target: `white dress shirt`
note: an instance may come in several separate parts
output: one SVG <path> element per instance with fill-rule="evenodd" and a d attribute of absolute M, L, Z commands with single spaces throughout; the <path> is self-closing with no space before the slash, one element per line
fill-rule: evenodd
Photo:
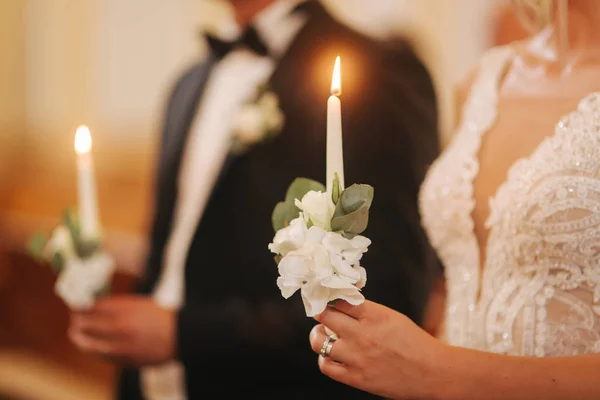
<path fill-rule="evenodd" d="M 183 155 L 179 176 L 178 195 L 174 212 L 174 224 L 166 245 L 161 274 L 152 298 L 161 306 L 173 309 L 181 309 L 184 299 L 184 271 L 188 250 L 214 186 L 229 152 L 233 140 L 232 133 L 235 121 L 231 116 L 236 114 L 244 103 L 253 96 L 260 85 L 268 81 L 276 66 L 276 60 L 283 55 L 305 22 L 303 15 L 290 13 L 303 0 L 278 0 L 259 13 L 253 21 L 253 25 L 269 49 L 271 57 L 261 57 L 243 48 L 234 50 L 227 55 L 215 66 L 207 83 L 195 117 L 192 123 Z M 184 367 L 179 361 L 174 360 L 163 365 L 143 368 L 141 372 L 142 391 L 147 400 L 186 400 Z M 232 22 L 223 26 L 222 38 L 229 40 L 241 35 L 241 29 Z"/>

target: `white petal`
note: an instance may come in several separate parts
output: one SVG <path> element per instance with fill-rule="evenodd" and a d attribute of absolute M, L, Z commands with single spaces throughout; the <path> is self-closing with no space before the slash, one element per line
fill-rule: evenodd
<path fill-rule="evenodd" d="M 308 229 L 306 236 L 306 241 L 309 243 L 313 243 L 317 244 L 322 242 L 323 238 L 327 232 L 322 228 L 317 226 L 312 226 L 312 227 Z"/>
<path fill-rule="evenodd" d="M 351 242 L 338 233 L 329 232 L 323 239 L 323 244 L 327 247 L 330 252 L 341 255 L 344 250 L 348 250 L 353 249 Z"/>
<path fill-rule="evenodd" d="M 363 303 L 365 300 L 364 296 L 358 290 L 354 291 L 343 290 L 338 294 L 337 295 L 337 299 L 346 301 L 347 302 L 352 305 L 357 306 Z"/>
<path fill-rule="evenodd" d="M 329 193 L 324 192 L 310 191 L 305 194 L 300 202 L 301 206 L 296 205 L 304 212 L 306 218 L 310 220 L 314 226 L 318 226 L 328 231 L 331 229 L 331 220 L 335 207 Z"/>
<path fill-rule="evenodd" d="M 371 242 L 371 240 L 363 236 L 358 235 L 360 236 L 355 236 L 351 241 L 353 247 L 357 249 L 364 249 L 364 252 L 370 246 Z"/>
<path fill-rule="evenodd" d="M 351 248 L 343 250 L 343 254 L 344 258 L 352 265 L 356 264 L 361 260 L 364 253 L 366 253 L 371 242 L 368 238 L 361 236 L 357 236 L 349 241 Z"/>
<path fill-rule="evenodd" d="M 290 298 L 300 287 L 301 286 L 287 286 L 283 277 L 279 277 L 277 280 L 277 285 L 281 291 L 283 297 L 286 299 Z"/>
<path fill-rule="evenodd" d="M 89 276 L 89 271 L 84 262 L 76 258 L 66 260 L 65 268 L 61 272 L 55 284 L 55 292 L 71 309 L 78 310 L 83 310 L 88 309 L 93 306 L 95 298 L 95 291 Z"/>
<path fill-rule="evenodd" d="M 278 270 L 280 275 L 286 277 L 286 279 L 292 278 L 292 277 L 303 281 L 310 272 L 311 268 L 311 259 L 307 257 L 303 256 L 297 256 L 294 251 L 283 257 L 278 266 Z"/>
<path fill-rule="evenodd" d="M 357 282 L 361 278 L 360 273 L 361 272 L 354 268 L 347 262 L 343 261 L 336 265 L 336 272 L 341 276 L 353 281 L 353 283 Z"/>
<path fill-rule="evenodd" d="M 362 289 L 365 285 L 366 287 L 367 279 L 367 274 L 365 268 L 364 268 L 360 266 L 356 266 L 358 267 L 354 267 L 359 271 L 361 277 L 355 285 L 358 289 Z"/>
<path fill-rule="evenodd" d="M 272 243 L 268 247 L 273 253 L 285 256 L 291 251 L 301 248 L 304 244 L 306 232 L 307 231 L 305 222 L 300 218 L 296 218 L 290 222 L 290 225 L 281 229 L 276 233 Z"/>
<path fill-rule="evenodd" d="M 313 272 L 315 276 L 315 279 L 320 280 L 334 275 L 335 271 L 330 261 L 330 257 L 326 249 L 321 245 L 315 246 L 313 254 Z"/>
<path fill-rule="evenodd" d="M 90 286 L 90 288 L 94 293 L 102 289 L 108 285 L 115 269 L 115 263 L 113 259 L 105 253 L 100 253 L 82 262 L 85 269 L 85 280 Z"/>
<path fill-rule="evenodd" d="M 305 308 L 306 313 L 308 317 L 313 317 L 323 312 L 326 308 L 329 301 L 330 289 L 324 287 L 319 284 L 315 283 L 310 283 L 303 286 L 301 290 L 302 298 Z"/>
<path fill-rule="evenodd" d="M 321 280 L 321 284 L 325 287 L 336 289 L 347 289 L 352 290 L 356 288 L 353 283 L 347 279 L 335 275 Z"/>
<path fill-rule="evenodd" d="M 287 288 L 294 288 L 294 291 L 298 289 L 302 286 L 305 281 L 305 280 L 302 279 L 297 277 L 289 276 L 281 276 L 281 277 L 277 279 L 281 279 L 281 286 Z"/>
<path fill-rule="evenodd" d="M 342 253 L 343 257 L 350 265 L 354 265 L 358 263 L 362 259 L 363 253 L 364 255 L 363 251 L 356 249 L 352 249 L 354 250 L 347 250 Z"/>

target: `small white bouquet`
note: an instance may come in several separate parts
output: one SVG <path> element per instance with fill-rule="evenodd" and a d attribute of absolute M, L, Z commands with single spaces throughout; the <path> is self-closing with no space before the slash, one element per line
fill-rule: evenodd
<path fill-rule="evenodd" d="M 342 191 L 337 175 L 333 185 L 332 193 L 328 193 L 321 183 L 303 178 L 296 179 L 288 189 L 285 201 L 278 203 L 273 212 L 272 221 L 276 235 L 268 248 L 274 253 L 280 276 L 277 280 L 277 284 L 286 300 L 300 289 L 307 316 L 312 317 L 324 311 L 328 305 L 340 299 L 354 305 L 360 305 L 365 299 L 361 292 L 366 283 L 366 271 L 359 262 L 371 243 L 369 239 L 360 235 L 367 228 L 370 208 L 374 194 L 374 188 L 368 185 L 353 185 Z"/>
<path fill-rule="evenodd" d="M 75 213 L 67 209 L 64 215 L 62 223 L 56 227 L 48 240 L 43 233 L 38 233 L 31 238 L 28 248 L 30 253 L 38 262 L 49 263 L 58 276 L 55 286 L 55 292 L 71 309 L 84 310 L 93 307 L 97 297 L 106 294 L 110 291 L 110 282 L 115 266 L 114 260 L 107 253 L 103 251 L 100 239 L 84 239 L 81 234 L 79 223 Z"/>

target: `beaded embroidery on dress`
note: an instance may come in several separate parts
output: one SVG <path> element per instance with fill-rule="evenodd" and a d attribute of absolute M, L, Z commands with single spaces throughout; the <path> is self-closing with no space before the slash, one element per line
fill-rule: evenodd
<path fill-rule="evenodd" d="M 474 207 L 473 182 L 479 170 L 477 155 L 482 137 L 496 121 L 499 86 L 502 75 L 513 54 L 510 47 L 494 48 L 483 57 L 479 72 L 463 111 L 462 120 L 455 137 L 442 156 L 433 164 L 421 189 L 420 206 L 424 226 L 445 267 L 448 293 L 445 336 L 449 344 L 506 354 L 533 356 L 563 356 L 600 352 L 600 93 L 591 94 L 581 101 L 577 109 L 559 121 L 553 135 L 546 138 L 529 157 L 521 159 L 512 165 L 507 178 L 490 201 L 490 215 L 485 223 L 489 231 L 484 268 L 480 267 L 480 252 L 471 215 Z"/>

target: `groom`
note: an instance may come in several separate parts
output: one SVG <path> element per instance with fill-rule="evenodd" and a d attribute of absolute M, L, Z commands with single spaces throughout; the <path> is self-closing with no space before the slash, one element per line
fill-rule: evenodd
<path fill-rule="evenodd" d="M 207 37 L 211 50 L 208 57 L 185 73 L 172 91 L 167 110 L 161 146 L 156 210 L 148 266 L 136 295 L 106 297 L 91 312 L 73 315 L 70 337 L 81 348 L 130 366 L 121 373 L 119 398 L 161 400 L 235 398 L 234 393 L 259 399 L 365 399 L 373 397 L 338 384 L 320 375 L 306 338 L 315 322 L 305 316 L 299 294 L 285 301 L 276 286 L 277 268 L 267 246 L 272 239 L 271 212 L 296 176 L 324 181 L 326 155 L 326 106 L 335 56 L 341 55 L 345 174 L 348 183 L 370 183 L 376 190 L 367 236 L 374 241 L 363 261 L 370 277 L 364 293 L 367 298 L 399 310 L 420 323 L 429 290 L 434 257 L 421 231 L 417 207 L 417 193 L 425 171 L 437 154 L 436 102 L 430 76 L 406 43 L 380 45 L 335 21 L 318 2 L 293 0 L 230 0 L 236 11 L 236 25 L 225 26 L 219 37 Z M 236 122 L 257 88 L 266 84 L 277 96 L 285 120 L 281 131 L 271 138 L 243 133 L 252 123 L 237 127 Z"/>

